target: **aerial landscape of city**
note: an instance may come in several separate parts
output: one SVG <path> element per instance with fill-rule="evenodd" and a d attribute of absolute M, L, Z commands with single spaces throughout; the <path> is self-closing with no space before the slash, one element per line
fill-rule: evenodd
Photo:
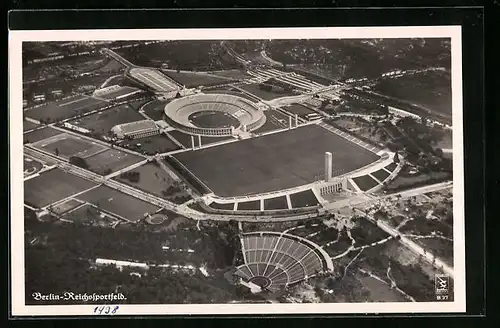
<path fill-rule="evenodd" d="M 376 38 L 368 39 L 328 39 L 57 41 L 22 42 L 25 304 L 85 304 L 62 296 L 66 292 L 77 294 L 117 294 L 116 304 L 339 303 L 454 301 L 454 249 L 451 42 L 448 38 Z M 446 288 L 437 288 L 445 280 Z"/>

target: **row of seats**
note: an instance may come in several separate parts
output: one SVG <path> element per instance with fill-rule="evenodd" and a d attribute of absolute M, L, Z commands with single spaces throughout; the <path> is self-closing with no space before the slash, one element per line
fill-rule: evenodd
<path fill-rule="evenodd" d="M 260 236 L 256 235 L 251 235 L 243 238 L 243 244 L 245 252 L 246 263 L 261 263 L 259 262 L 271 263 L 285 270 L 293 269 L 297 275 L 311 275 L 321 271 L 323 266 L 320 258 L 313 249 L 296 240 L 283 236 L 264 235 Z"/>

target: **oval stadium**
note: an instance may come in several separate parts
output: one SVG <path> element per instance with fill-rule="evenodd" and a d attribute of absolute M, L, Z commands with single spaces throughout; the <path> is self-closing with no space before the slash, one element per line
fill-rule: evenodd
<path fill-rule="evenodd" d="M 194 134 L 204 136 L 229 136 L 258 129 L 265 123 L 266 117 L 263 112 L 251 102 L 243 98 L 234 95 L 222 94 L 196 94 L 173 100 L 164 109 L 169 124 L 175 128 L 189 134 Z"/>
<path fill-rule="evenodd" d="M 283 233 L 271 232 L 257 232 L 245 234 L 241 237 L 242 248 L 244 263 L 236 268 L 235 275 L 240 278 L 245 282 L 273 292 L 285 287 L 295 284 L 314 276 L 322 272 L 333 270 L 333 265 L 329 256 L 317 245 L 303 238 Z"/>

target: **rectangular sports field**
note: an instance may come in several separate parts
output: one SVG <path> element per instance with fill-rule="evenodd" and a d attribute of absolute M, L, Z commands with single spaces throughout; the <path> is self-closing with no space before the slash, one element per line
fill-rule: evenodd
<path fill-rule="evenodd" d="M 161 134 L 153 136 L 131 140 L 123 140 L 120 144 L 122 147 L 136 151 L 145 154 L 149 155 L 153 155 L 157 153 L 164 153 L 180 149 L 180 147 L 173 141 L 169 137 L 164 134 Z"/>
<path fill-rule="evenodd" d="M 89 169 L 95 173 L 103 175 L 108 173 L 108 171 L 114 172 L 138 162 L 144 158 L 131 154 L 115 149 L 109 149 L 109 150 L 99 153 L 96 155 L 86 158 L 86 161 L 89 166 Z"/>
<path fill-rule="evenodd" d="M 58 121 L 82 114 L 87 113 L 108 105 L 108 102 L 87 96 L 83 95 L 79 95 L 74 97 L 57 101 L 56 102 L 48 103 L 39 107 L 27 110 L 25 113 L 27 117 L 40 121 L 49 119 L 51 122 Z"/>
<path fill-rule="evenodd" d="M 57 153 L 60 157 L 68 159 L 73 156 L 84 158 L 86 158 L 108 149 L 108 147 L 102 145 L 92 141 L 68 134 L 63 133 L 56 136 L 38 142 L 35 146 L 37 148 L 42 149 L 53 154 Z"/>
<path fill-rule="evenodd" d="M 39 127 L 39 124 L 34 123 L 30 121 L 24 120 L 23 123 L 23 132 L 25 132 L 36 128 Z"/>
<path fill-rule="evenodd" d="M 245 84 L 238 87 L 264 100 L 271 100 L 282 97 L 292 96 L 297 95 L 291 92 L 283 92 L 281 93 L 270 91 L 260 89 L 259 84 Z"/>
<path fill-rule="evenodd" d="M 317 125 L 308 125 L 302 127 L 274 134 L 244 140 L 219 146 L 176 154 L 175 157 L 189 170 L 208 186 L 214 193 L 220 196 L 234 196 L 273 191 L 310 183 L 323 176 L 324 172 L 324 153 L 328 151 L 332 152 L 334 167 L 346 173 L 353 170 L 364 166 L 378 159 L 378 156 Z"/>
<path fill-rule="evenodd" d="M 42 127 L 42 128 L 26 133 L 23 136 L 23 142 L 26 143 L 34 143 L 39 141 L 45 139 L 61 134 L 62 132 L 58 130 L 54 129 L 50 127 Z"/>
<path fill-rule="evenodd" d="M 169 174 L 159 165 L 156 165 L 154 161 L 140 166 L 128 172 L 137 172 L 141 175 L 138 182 L 132 182 L 119 176 L 115 177 L 116 180 L 126 184 L 140 189 L 153 194 L 157 196 L 162 197 L 162 192 L 172 185 L 173 181 Z"/>
<path fill-rule="evenodd" d="M 104 111 L 70 121 L 69 123 L 92 131 L 101 135 L 108 135 L 109 132 L 115 125 L 137 121 L 145 119 L 135 110 L 126 104 L 122 104 L 111 108 Z"/>
<path fill-rule="evenodd" d="M 45 172 L 39 176 L 25 181 L 24 186 L 24 202 L 29 205 L 38 208 L 44 207 L 62 199 L 95 186 L 95 183 L 68 173 L 57 168 Z"/>
<path fill-rule="evenodd" d="M 130 221 L 134 222 L 143 218 L 145 213 L 153 213 L 160 209 L 156 206 L 106 186 L 100 186 L 77 197 L 80 200 L 88 202 L 93 204 L 100 209 L 116 214 Z"/>

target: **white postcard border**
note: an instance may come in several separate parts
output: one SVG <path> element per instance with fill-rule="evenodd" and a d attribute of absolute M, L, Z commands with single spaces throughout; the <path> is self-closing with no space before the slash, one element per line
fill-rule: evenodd
<path fill-rule="evenodd" d="M 10 180 L 10 197 L 11 215 L 10 222 L 11 262 L 11 315 L 16 316 L 63 316 L 92 315 L 96 304 L 84 305 L 25 305 L 24 280 L 24 228 L 23 191 L 22 84 L 22 61 L 21 50 L 23 41 L 144 40 L 203 40 L 240 39 L 331 39 L 408 38 L 414 37 L 425 38 L 451 38 L 452 68 L 453 157 L 454 251 L 454 302 L 442 302 L 389 303 L 385 302 L 363 303 L 274 304 L 213 304 L 121 305 L 116 315 L 197 315 L 282 314 L 389 313 L 432 313 L 465 312 L 465 249 L 463 131 L 461 26 L 401 26 L 397 27 L 344 27 L 296 28 L 199 29 L 87 30 L 9 31 L 9 86 Z"/>

